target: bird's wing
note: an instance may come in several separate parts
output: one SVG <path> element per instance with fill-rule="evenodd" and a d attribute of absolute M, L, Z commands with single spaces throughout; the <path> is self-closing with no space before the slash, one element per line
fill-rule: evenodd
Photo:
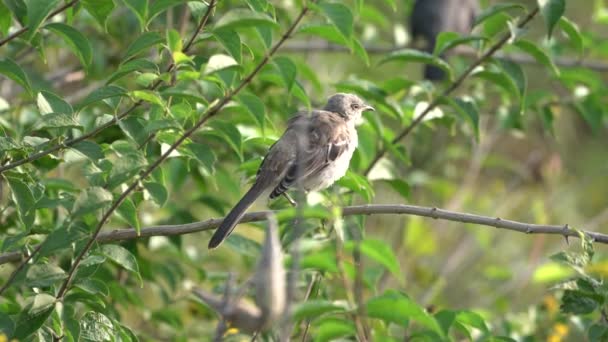
<path fill-rule="evenodd" d="M 303 179 L 313 177 L 334 161 L 348 149 L 351 142 L 349 138 L 348 130 L 344 120 L 337 114 L 325 111 L 313 111 L 309 117 L 307 113 L 301 113 L 296 117 L 290 120 L 288 129 L 285 135 L 291 135 L 289 140 L 293 150 L 293 157 L 290 162 L 289 166 L 285 175 L 270 195 L 271 198 L 278 196 L 294 185 L 298 178 Z M 298 137 L 303 139 L 304 148 L 300 153 L 297 159 L 297 151 Z"/>

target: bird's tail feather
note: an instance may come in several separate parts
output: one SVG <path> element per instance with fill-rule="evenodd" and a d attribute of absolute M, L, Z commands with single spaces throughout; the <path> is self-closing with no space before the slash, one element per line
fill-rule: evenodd
<path fill-rule="evenodd" d="M 209 249 L 213 249 L 220 245 L 230 234 L 234 229 L 236 225 L 244 215 L 246 211 L 264 191 L 266 187 L 264 183 L 257 181 L 252 187 L 234 207 L 229 213 L 214 233 L 209 242 L 208 247 Z"/>

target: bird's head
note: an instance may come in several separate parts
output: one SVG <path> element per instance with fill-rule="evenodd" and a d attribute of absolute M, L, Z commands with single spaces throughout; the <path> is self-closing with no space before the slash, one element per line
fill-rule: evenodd
<path fill-rule="evenodd" d="M 343 93 L 338 93 L 333 95 L 329 98 L 324 110 L 330 111 L 338 114 L 348 120 L 358 120 L 361 116 L 363 112 L 368 110 L 375 111 L 375 109 L 367 104 L 361 99 L 357 96 L 353 94 Z"/>

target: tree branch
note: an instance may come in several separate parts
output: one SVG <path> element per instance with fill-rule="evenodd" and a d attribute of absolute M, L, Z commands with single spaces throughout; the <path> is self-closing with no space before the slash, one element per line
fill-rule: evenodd
<path fill-rule="evenodd" d="M 298 42 L 289 42 L 282 50 L 297 53 L 308 53 L 312 52 L 329 53 L 350 53 L 351 50 L 343 46 L 320 40 L 310 42 L 306 41 Z M 608 72 L 608 63 L 598 60 L 590 60 L 572 57 L 562 56 L 551 57 L 555 65 L 561 67 L 581 67 L 600 72 Z M 532 57 L 526 54 L 509 52 L 507 53 L 498 52 L 494 54 L 495 57 L 511 61 L 520 64 L 529 64 L 538 65 L 539 63 Z M 375 45 L 372 44 L 363 46 L 367 53 L 372 54 L 386 55 L 410 46 L 409 45 L 400 47 Z M 470 48 L 461 48 L 450 49 L 450 54 L 472 58 L 476 58 L 478 54 L 477 50 Z"/>
<path fill-rule="evenodd" d="M 29 163 L 41 158 L 49 154 L 63 149 L 90 138 L 96 135 L 107 128 L 112 126 L 127 116 L 144 103 L 141 99 L 132 105 L 127 109 L 110 120 L 87 133 L 75 138 L 64 141 L 63 143 L 52 146 L 44 150 L 30 155 L 25 158 L 21 159 L 0 167 L 0 174 L 5 171 L 12 169 L 21 165 Z M 210 16 L 213 9 L 217 4 L 217 0 L 212 0 L 209 4 L 207 10 L 189 39 L 187 44 L 182 49 L 182 53 L 187 53 L 193 44 L 195 39 L 205 26 Z M 149 87 L 149 90 L 154 90 L 164 82 L 159 79 Z M 166 72 L 172 71 L 175 66 L 173 62 L 167 67 Z"/>
<path fill-rule="evenodd" d="M 580 233 L 590 237 L 595 242 L 608 245 L 608 235 L 590 231 L 579 231 L 572 228 L 567 224 L 561 225 L 543 225 L 528 223 L 494 217 L 458 212 L 431 207 L 397 204 L 371 204 L 350 206 L 342 208 L 342 216 L 369 215 L 411 215 L 456 222 L 467 223 L 503 229 L 528 234 L 560 235 L 566 238 L 572 237 L 580 238 Z M 139 236 L 134 228 L 119 229 L 99 234 L 95 240 L 99 243 L 114 243 L 129 240 L 147 238 L 154 236 L 176 236 L 214 230 L 220 225 L 224 217 L 179 225 L 161 225 L 141 229 Z M 261 222 L 267 219 L 268 211 L 246 213 L 239 223 Z M 0 264 L 19 261 L 24 255 L 18 251 L 0 255 Z M 280 211 L 273 212 L 278 215 Z"/>
<path fill-rule="evenodd" d="M 0 41 L 0 47 L 11 41 L 15 39 L 29 30 L 29 28 L 28 27 L 24 27 L 11 34 L 5 38 L 1 40 Z M 47 20 L 75 5 L 80 1 L 78 0 L 73 0 L 63 5 L 50 13 L 45 20 Z"/>
<path fill-rule="evenodd" d="M 502 36 L 499 41 L 493 45 L 481 56 L 477 59 L 454 81 L 438 96 L 429 104 L 423 112 L 419 115 L 391 141 L 391 145 L 397 144 L 399 142 L 411 132 L 432 110 L 438 106 L 443 99 L 448 96 L 461 85 L 464 81 L 473 71 L 475 69 L 491 57 L 503 46 L 508 42 L 511 37 L 511 32 L 509 31 Z M 388 147 L 383 147 L 376 155 L 368 167 L 365 169 L 364 174 L 368 175 L 373 168 L 388 151 Z M 536 15 L 539 11 L 539 7 L 535 7 L 528 15 L 517 24 L 517 28 L 522 28 L 530 22 Z"/>

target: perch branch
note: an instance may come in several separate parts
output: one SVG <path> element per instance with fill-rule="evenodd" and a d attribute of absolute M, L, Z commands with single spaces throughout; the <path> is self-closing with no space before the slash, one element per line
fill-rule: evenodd
<path fill-rule="evenodd" d="M 431 207 L 396 204 L 371 204 L 343 207 L 342 212 L 343 216 L 366 215 L 410 215 L 457 222 L 481 225 L 529 234 L 536 234 L 559 235 L 566 238 L 571 237 L 580 238 L 579 232 L 568 225 L 543 225 L 521 222 L 493 217 L 452 211 Z M 224 218 L 216 218 L 203 221 L 179 225 L 168 225 L 154 226 L 141 229 L 141 234 L 137 235 L 136 229 L 131 228 L 121 229 L 100 233 L 95 240 L 99 243 L 114 243 L 129 240 L 159 236 L 175 236 L 213 230 L 221 224 Z M 267 219 L 268 211 L 246 213 L 239 223 L 261 222 Z M 21 260 L 24 255 L 19 252 L 11 252 L 0 255 L 0 265 Z M 579 231 L 584 235 L 588 236 L 595 242 L 608 245 L 608 235 L 590 231 Z M 275 214 L 279 214 L 278 210 Z"/>
<path fill-rule="evenodd" d="M 482 55 L 478 58 L 454 81 L 438 96 L 427 106 L 423 112 L 419 115 L 392 140 L 390 144 L 394 145 L 401 141 L 405 137 L 435 108 L 439 105 L 441 101 L 459 87 L 472 72 L 475 69 L 491 57 L 502 47 L 508 42 L 511 37 L 511 32 L 507 32 L 493 45 Z M 388 147 L 383 147 L 376 155 L 364 172 L 365 176 L 369 174 L 373 168 L 382 158 L 388 151 Z M 522 28 L 526 25 L 536 16 L 539 11 L 539 7 L 535 7 L 528 15 L 517 24 L 517 28 Z"/>

